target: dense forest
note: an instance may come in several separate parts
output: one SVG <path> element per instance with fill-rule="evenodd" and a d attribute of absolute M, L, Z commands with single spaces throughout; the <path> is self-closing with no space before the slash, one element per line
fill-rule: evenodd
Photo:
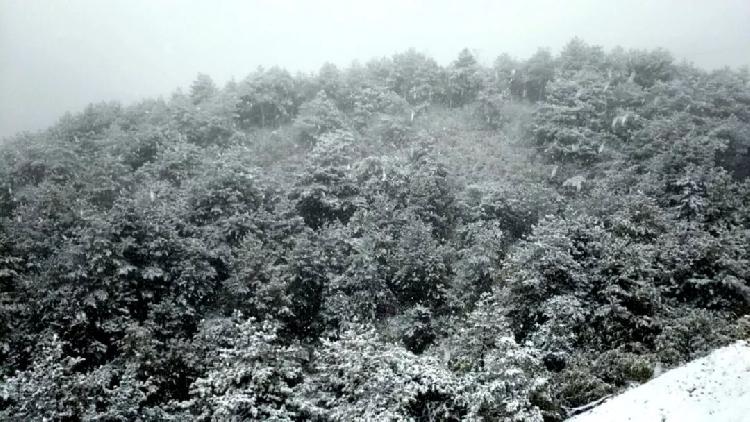
<path fill-rule="evenodd" d="M 750 71 L 726 69 L 709 72 L 675 60 L 666 50 L 605 50 L 574 38 L 557 56 L 543 49 L 524 61 L 502 54 L 489 67 L 465 49 L 447 67 L 414 50 L 341 69 L 327 63 L 316 74 L 292 74 L 280 68 L 261 68 L 220 88 L 207 75 L 199 74 L 187 91 L 126 106 L 116 103 L 92 104 L 80 113 L 64 115 L 51 129 L 6 138 L 0 152 L 0 420 L 99 421 L 269 420 L 274 421 L 561 421 L 592 402 L 750 334 Z"/>

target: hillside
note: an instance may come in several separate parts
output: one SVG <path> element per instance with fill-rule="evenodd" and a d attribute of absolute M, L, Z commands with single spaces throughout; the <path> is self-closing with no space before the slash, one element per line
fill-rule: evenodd
<path fill-rule="evenodd" d="M 557 57 L 544 50 L 523 61 L 502 55 L 488 68 L 466 49 L 447 67 L 413 50 L 343 69 L 327 64 L 317 74 L 293 76 L 281 68 L 260 69 L 220 89 L 207 75 L 199 75 L 188 91 L 127 106 L 114 103 L 92 104 L 80 113 L 67 115 L 48 130 L 6 138 L 0 152 L 0 420 L 265 420 L 562 421 L 580 407 L 652 378 L 656 368 L 677 366 L 750 335 L 750 80 L 747 69 L 708 72 L 676 61 L 666 51 L 606 51 L 574 38 Z"/>
<path fill-rule="evenodd" d="M 643 385 L 628 391 L 581 415 L 571 419 L 570 422 L 621 421 L 660 422 L 664 421 L 699 422 L 707 421 L 742 422 L 748 420 L 750 413 L 750 349 L 746 342 L 739 342 L 715 351 L 706 357 L 698 359 L 678 368 L 674 369 Z"/>

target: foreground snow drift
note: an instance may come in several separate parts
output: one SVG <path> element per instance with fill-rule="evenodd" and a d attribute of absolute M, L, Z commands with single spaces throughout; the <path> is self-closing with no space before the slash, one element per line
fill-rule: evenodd
<path fill-rule="evenodd" d="M 597 421 L 616 422 L 620 421 L 657 422 L 741 422 L 750 421 L 750 344 L 742 341 L 715 351 L 707 356 L 670 371 L 642 385 L 628 391 L 587 412 L 570 419 L 569 422 L 592 422 Z"/>

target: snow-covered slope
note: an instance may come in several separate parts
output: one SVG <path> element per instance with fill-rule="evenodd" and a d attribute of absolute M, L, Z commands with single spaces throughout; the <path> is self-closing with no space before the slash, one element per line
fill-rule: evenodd
<path fill-rule="evenodd" d="M 594 409 L 570 419 L 569 422 L 618 422 L 622 421 L 647 422 L 750 422 L 750 344 L 744 341 L 716 350 L 707 356 L 670 371 L 640 386 L 634 388 L 605 402 Z"/>

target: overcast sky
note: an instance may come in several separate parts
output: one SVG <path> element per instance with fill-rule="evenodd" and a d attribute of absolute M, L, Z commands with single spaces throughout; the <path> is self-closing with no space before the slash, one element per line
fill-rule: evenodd
<path fill-rule="evenodd" d="M 259 65 L 280 65 L 292 71 L 316 71 L 326 60 L 345 67 L 353 60 L 363 61 L 412 48 L 430 55 L 443 64 L 449 63 L 463 46 L 473 49 L 488 63 L 503 51 L 522 59 L 531 55 L 539 47 L 548 47 L 555 53 L 574 36 L 605 47 L 647 48 L 666 47 L 677 57 L 707 68 L 750 65 L 750 0 L 513 0 L 444 1 L 440 0 L 305 1 L 279 0 L 252 1 L 88 0 L 0 0 L 0 137 L 19 131 L 41 129 L 53 123 L 66 111 L 80 111 L 87 103 L 108 100 L 132 101 L 171 93 L 175 88 L 188 86 L 198 72 L 209 73 L 220 85 L 232 77 L 240 80 Z"/>

